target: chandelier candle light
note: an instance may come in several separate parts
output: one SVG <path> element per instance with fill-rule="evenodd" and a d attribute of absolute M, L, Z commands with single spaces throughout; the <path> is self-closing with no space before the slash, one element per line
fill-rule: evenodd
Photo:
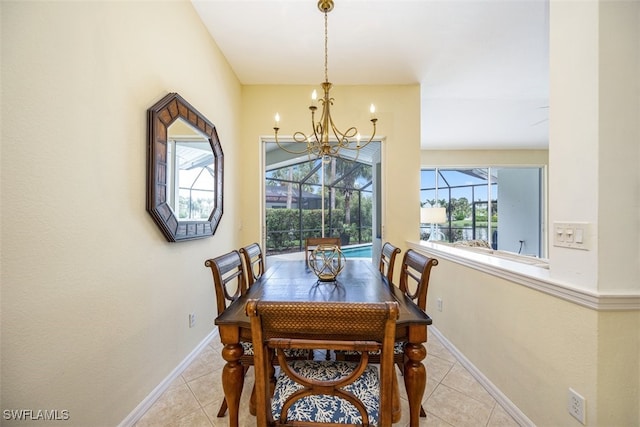
<path fill-rule="evenodd" d="M 334 7 L 334 0 L 319 0 L 317 5 L 319 10 L 324 13 L 325 28 L 324 61 L 325 81 L 321 84 L 324 94 L 319 101 L 322 107 L 320 119 L 316 122 L 315 115 L 318 108 L 317 93 L 315 89 L 312 94 L 312 102 L 309 108 L 311 112 L 312 132 L 308 135 L 303 132 L 298 131 L 293 134 L 293 146 L 300 143 L 305 148 L 297 149 L 292 149 L 279 141 L 278 136 L 280 116 L 276 112 L 275 119 L 275 141 L 281 149 L 292 154 L 308 154 L 310 158 L 314 156 L 322 158 L 324 162 L 329 162 L 331 157 L 342 157 L 339 150 L 349 150 L 354 151 L 357 159 L 360 149 L 368 145 L 374 138 L 376 131 L 375 105 L 371 104 L 370 108 L 371 120 L 374 128 L 370 138 L 361 145 L 361 136 L 356 127 L 350 127 L 345 132 L 341 132 L 334 123 L 330 113 L 330 108 L 334 100 L 330 95 L 332 85 L 328 80 L 328 14 Z"/>

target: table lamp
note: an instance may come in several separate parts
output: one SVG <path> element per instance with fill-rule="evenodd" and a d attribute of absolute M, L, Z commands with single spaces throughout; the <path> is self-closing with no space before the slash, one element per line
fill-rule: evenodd
<path fill-rule="evenodd" d="M 421 207 L 421 223 L 430 224 L 431 228 L 430 235 L 428 241 L 438 240 L 444 240 L 444 235 L 437 230 L 437 224 L 441 224 L 447 222 L 446 208 L 442 207 Z"/>

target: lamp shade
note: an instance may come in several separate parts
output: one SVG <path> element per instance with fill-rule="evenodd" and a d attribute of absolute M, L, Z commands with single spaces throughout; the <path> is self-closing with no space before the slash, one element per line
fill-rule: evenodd
<path fill-rule="evenodd" d="M 447 222 L 446 212 L 446 208 L 440 207 L 422 207 L 421 210 L 421 223 L 426 224 L 439 224 Z"/>

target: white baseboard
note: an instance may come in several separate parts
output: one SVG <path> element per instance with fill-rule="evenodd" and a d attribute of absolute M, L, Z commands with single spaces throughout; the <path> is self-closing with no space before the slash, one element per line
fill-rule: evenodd
<path fill-rule="evenodd" d="M 209 342 L 218 335 L 218 327 L 211 331 L 174 370 L 159 384 L 152 391 L 117 427 L 133 427 L 140 418 L 144 415 L 171 384 L 196 358 L 199 354 Z"/>
<path fill-rule="evenodd" d="M 429 331 L 440 340 L 445 348 L 451 352 L 454 356 L 503 408 L 520 426 L 527 427 L 535 427 L 534 423 L 505 395 L 452 344 L 434 325 L 429 327 Z M 205 337 L 198 345 L 159 385 L 120 423 L 118 427 L 133 427 L 138 420 L 144 415 L 171 384 L 196 358 L 205 346 L 218 335 L 218 330 L 216 327 L 212 332 Z"/>
<path fill-rule="evenodd" d="M 451 352 L 454 356 L 487 391 L 521 427 L 535 427 L 535 424 L 507 397 L 450 342 L 438 329 L 431 325 L 429 328 L 429 333 L 437 337 L 442 343 L 445 348 Z"/>

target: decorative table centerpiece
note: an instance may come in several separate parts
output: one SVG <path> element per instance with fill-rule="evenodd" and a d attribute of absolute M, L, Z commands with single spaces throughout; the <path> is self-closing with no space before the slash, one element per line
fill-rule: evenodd
<path fill-rule="evenodd" d="M 321 282 L 334 282 L 343 269 L 347 259 L 338 246 L 332 245 L 320 244 L 309 254 L 309 266 Z"/>

